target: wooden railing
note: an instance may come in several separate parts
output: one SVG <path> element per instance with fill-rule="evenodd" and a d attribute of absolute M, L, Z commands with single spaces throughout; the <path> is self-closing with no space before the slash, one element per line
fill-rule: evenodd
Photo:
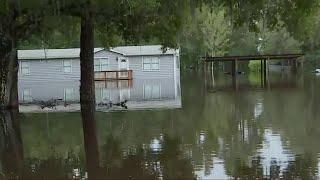
<path fill-rule="evenodd" d="M 119 70 L 117 71 L 105 71 L 95 72 L 95 80 L 99 81 L 110 80 L 131 80 L 132 78 L 132 70 Z"/>
<path fill-rule="evenodd" d="M 95 84 L 95 88 L 105 88 L 112 89 L 125 88 L 123 89 L 127 88 L 131 88 L 132 86 L 132 80 L 108 80 L 104 81 L 96 81 Z"/>

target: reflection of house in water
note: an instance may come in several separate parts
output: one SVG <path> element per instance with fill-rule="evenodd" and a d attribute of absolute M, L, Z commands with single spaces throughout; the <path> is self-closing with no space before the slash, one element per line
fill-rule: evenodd
<path fill-rule="evenodd" d="M 172 108 L 181 107 L 180 88 L 180 82 L 179 51 L 170 49 L 164 53 L 160 46 L 130 46 L 126 47 L 118 47 L 111 50 L 99 49 L 95 49 L 95 63 L 96 93 L 97 110 L 111 109 L 115 109 L 115 104 L 125 101 L 128 109 L 159 108 Z M 41 111 L 41 107 L 46 109 L 49 108 L 57 111 L 76 110 L 80 109 L 79 101 L 80 99 L 79 89 L 80 83 L 80 72 L 79 49 L 68 49 L 56 50 L 33 50 L 19 51 L 19 61 L 20 65 L 19 78 L 19 99 L 22 105 L 20 111 L 32 111 L 36 110 Z"/>

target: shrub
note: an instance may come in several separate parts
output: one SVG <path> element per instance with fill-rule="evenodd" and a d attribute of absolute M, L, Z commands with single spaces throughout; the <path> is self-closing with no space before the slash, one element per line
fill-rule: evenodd
<path fill-rule="evenodd" d="M 255 72 L 260 72 L 261 68 L 260 70 L 261 64 L 260 66 L 260 61 L 256 60 L 252 60 L 254 61 L 250 61 L 248 67 L 249 65 L 249 70 Z"/>

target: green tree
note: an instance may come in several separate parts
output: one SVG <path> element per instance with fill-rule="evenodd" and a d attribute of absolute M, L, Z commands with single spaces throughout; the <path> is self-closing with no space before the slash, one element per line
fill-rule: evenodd
<path fill-rule="evenodd" d="M 223 55 L 227 52 L 230 45 L 231 23 L 226 15 L 225 7 L 217 4 L 213 6 L 204 4 L 197 8 L 193 11 L 189 12 L 186 17 L 181 31 L 182 31 L 179 42 L 181 46 L 182 52 L 182 57 L 185 59 L 183 63 L 186 63 L 190 65 L 194 65 L 197 61 L 201 55 L 207 53 L 211 55 Z"/>
<path fill-rule="evenodd" d="M 236 29 L 234 29 L 230 38 L 233 43 L 228 53 L 228 55 L 245 55 L 256 54 L 258 53 L 257 49 L 257 45 L 258 41 L 257 40 L 257 36 L 255 32 L 250 32 L 248 26 L 244 25 Z"/>
<path fill-rule="evenodd" d="M 229 39 L 231 32 L 231 24 L 225 16 L 226 12 L 222 6 L 214 7 L 213 11 L 207 6 L 202 6 L 202 8 L 196 11 L 196 15 L 198 19 L 200 31 L 202 34 L 204 40 L 204 46 L 206 51 L 213 56 L 217 56 L 219 55 L 221 56 L 226 54 L 230 45 L 230 39 Z"/>
<path fill-rule="evenodd" d="M 286 29 L 287 28 L 282 27 L 280 28 L 272 31 L 268 31 L 265 36 L 264 43 L 264 47 L 262 47 L 263 54 L 264 53 L 270 54 L 289 53 L 299 53 L 301 50 L 301 44 L 298 40 L 294 39 Z"/>

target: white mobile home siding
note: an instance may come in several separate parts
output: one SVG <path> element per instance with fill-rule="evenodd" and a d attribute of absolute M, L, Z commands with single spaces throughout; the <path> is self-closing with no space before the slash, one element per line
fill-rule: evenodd
<path fill-rule="evenodd" d="M 111 71 L 112 70 L 118 70 L 119 66 L 118 68 L 118 60 L 116 59 L 120 58 L 124 58 L 124 56 L 120 54 L 104 50 L 100 51 L 96 53 L 95 53 L 94 57 L 96 58 L 103 57 L 107 57 L 108 59 L 108 61 L 109 65 L 107 70 Z"/>
<path fill-rule="evenodd" d="M 31 96 L 33 100 L 41 100 L 46 101 L 52 99 L 63 99 L 64 97 L 64 89 L 73 89 L 74 91 L 74 101 L 79 102 L 80 97 L 79 94 L 79 88 L 80 82 L 78 81 L 67 81 L 63 80 L 65 81 L 55 81 L 43 82 L 39 83 L 39 82 L 35 83 L 29 82 L 19 82 L 19 101 L 23 103 L 23 92 L 26 88 L 26 90 L 30 90 Z"/>
<path fill-rule="evenodd" d="M 159 57 L 160 62 L 159 60 L 160 66 L 159 64 L 160 70 L 158 71 L 144 71 L 143 68 L 143 58 L 146 57 L 151 57 L 149 56 L 130 56 L 128 57 L 129 63 L 129 69 L 133 70 L 133 78 L 135 79 L 152 78 L 156 79 L 167 78 L 174 78 L 174 60 L 173 55 L 160 55 L 158 56 L 152 56 L 155 57 Z"/>
<path fill-rule="evenodd" d="M 20 59 L 19 62 L 21 65 L 21 61 L 29 63 L 30 75 L 22 75 L 20 67 L 19 71 L 19 82 L 39 83 L 48 82 L 48 81 L 53 82 L 60 81 L 58 82 L 65 81 L 80 81 L 80 58 L 74 58 L 72 59 L 58 59 L 36 60 L 26 60 Z M 120 54 L 104 50 L 97 52 L 94 56 L 95 58 L 104 57 L 108 57 L 108 70 L 118 70 L 118 63 L 117 58 L 124 57 Z M 68 73 L 63 72 L 63 60 L 71 60 L 72 66 L 72 72 Z"/>
<path fill-rule="evenodd" d="M 19 70 L 19 83 L 21 82 L 36 83 L 53 82 L 59 81 L 59 82 L 75 80 L 73 81 L 79 81 L 80 77 L 80 64 L 79 59 L 49 59 L 47 60 L 19 60 L 19 62 L 23 61 L 29 64 L 29 68 L 30 74 L 28 75 L 22 75 L 21 71 L 21 67 Z M 72 65 L 71 66 L 72 69 L 70 73 L 64 73 L 63 70 L 63 60 L 71 60 Z"/>

